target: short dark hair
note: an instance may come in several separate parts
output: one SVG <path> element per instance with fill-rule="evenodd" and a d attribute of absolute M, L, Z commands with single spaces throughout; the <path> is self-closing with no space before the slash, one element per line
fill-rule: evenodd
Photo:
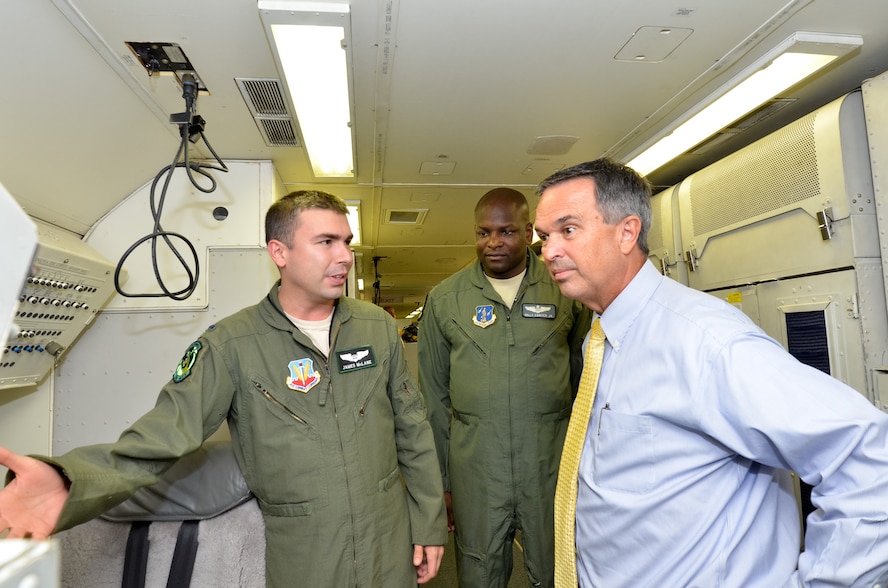
<path fill-rule="evenodd" d="M 325 192 L 313 190 L 293 191 L 272 204 L 266 214 L 265 223 L 266 243 L 275 240 L 282 241 L 288 248 L 293 246 L 292 237 L 301 210 L 314 209 L 332 210 L 347 215 L 348 211 L 346 203 L 339 197 Z"/>
<path fill-rule="evenodd" d="M 630 215 L 638 216 L 641 221 L 641 229 L 636 242 L 643 253 L 649 254 L 647 238 L 651 226 L 652 218 L 651 200 L 652 190 L 650 182 L 643 176 L 631 168 L 607 158 L 602 158 L 596 160 L 582 163 L 556 172 L 542 181 L 537 188 L 537 195 L 542 196 L 545 190 L 553 186 L 573 179 L 584 178 L 592 179 L 596 187 L 597 207 L 606 224 L 614 225 Z"/>

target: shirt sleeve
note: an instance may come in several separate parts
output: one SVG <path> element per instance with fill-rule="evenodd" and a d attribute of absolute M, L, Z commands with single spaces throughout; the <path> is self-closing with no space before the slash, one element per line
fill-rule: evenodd
<path fill-rule="evenodd" d="M 434 436 L 445 491 L 450 491 L 449 466 L 449 453 L 451 414 L 450 388 L 450 363 L 451 345 L 440 327 L 433 297 L 429 296 L 426 300 L 421 318 L 418 341 L 418 352 L 420 387 L 428 408 L 429 419 Z"/>
<path fill-rule="evenodd" d="M 398 460 L 409 498 L 408 505 L 413 543 L 417 545 L 444 545 L 447 539 L 446 516 L 441 480 L 439 475 L 434 440 L 427 416 L 425 404 L 411 377 L 403 355 L 403 344 L 394 330 L 390 343 L 392 354 L 392 387 L 391 394 L 395 420 Z"/>
<path fill-rule="evenodd" d="M 752 332 L 736 337 L 716 352 L 711 364 L 711 385 L 701 386 L 701 390 L 718 390 L 716 403 L 701 399 L 703 428 L 740 455 L 769 466 L 791 470 L 813 487 L 811 499 L 817 510 L 808 517 L 803 552 L 790 585 L 873 586 L 888 567 L 888 417 L 859 393 L 827 374 L 799 362 L 772 339 Z"/>
<path fill-rule="evenodd" d="M 93 445 L 77 448 L 53 460 L 45 460 L 60 469 L 71 483 L 68 497 L 55 530 L 60 531 L 92 519 L 127 499 L 139 488 L 153 484 L 181 457 L 195 451 L 225 420 L 233 395 L 234 385 L 224 363 L 206 340 L 200 339 L 189 348 L 189 352 L 199 346 L 187 371 L 179 370 L 177 379 L 186 374 L 180 381 L 171 380 L 161 391 L 154 407 L 123 432 L 115 443 Z"/>

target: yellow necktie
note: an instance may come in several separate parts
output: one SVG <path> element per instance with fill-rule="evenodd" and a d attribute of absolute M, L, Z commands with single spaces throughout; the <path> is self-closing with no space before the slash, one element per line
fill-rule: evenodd
<path fill-rule="evenodd" d="M 600 319 L 596 318 L 592 325 L 591 333 L 586 349 L 583 370 L 567 431 L 559 468 L 554 507 L 555 523 L 555 588 L 576 588 L 578 584 L 576 565 L 575 524 L 579 464 L 597 387 L 604 351 L 605 335 L 600 325 Z"/>

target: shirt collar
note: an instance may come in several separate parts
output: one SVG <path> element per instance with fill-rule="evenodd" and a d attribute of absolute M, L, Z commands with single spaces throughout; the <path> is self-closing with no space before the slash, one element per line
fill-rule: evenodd
<path fill-rule="evenodd" d="M 614 350 L 618 352 L 622 341 L 644 307 L 665 278 L 659 272 L 648 259 L 633 278 L 608 307 L 601 316 L 601 324 L 607 339 Z"/>

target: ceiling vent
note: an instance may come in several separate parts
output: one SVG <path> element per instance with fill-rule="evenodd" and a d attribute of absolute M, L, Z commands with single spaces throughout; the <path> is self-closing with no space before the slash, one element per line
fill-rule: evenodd
<path fill-rule="evenodd" d="M 526 151 L 530 155 L 563 155 L 567 153 L 575 143 L 579 140 L 579 136 L 567 135 L 548 135 L 546 136 L 540 136 L 536 137 Z"/>
<path fill-rule="evenodd" d="M 422 224 L 429 209 L 386 209 L 384 223 L 399 224 Z"/>
<path fill-rule="evenodd" d="M 730 127 L 734 129 L 745 130 L 761 122 L 786 107 L 792 104 L 797 100 L 794 98 L 782 98 L 780 99 L 773 99 L 766 102 L 748 114 L 731 124 Z"/>
<path fill-rule="evenodd" d="M 299 146 L 294 122 L 287 105 L 279 79 L 234 78 L 266 144 L 271 147 L 295 147 Z"/>
<path fill-rule="evenodd" d="M 785 99 L 771 99 L 730 125 L 688 151 L 688 153 L 695 155 L 702 155 L 742 132 L 762 122 L 783 108 L 792 104 L 797 99 L 791 98 Z"/>

